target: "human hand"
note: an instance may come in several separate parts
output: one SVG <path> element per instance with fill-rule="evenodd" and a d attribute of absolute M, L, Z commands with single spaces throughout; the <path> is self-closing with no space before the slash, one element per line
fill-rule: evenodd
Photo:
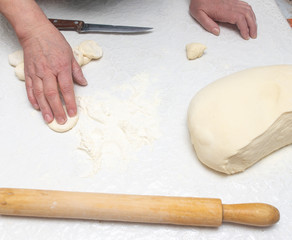
<path fill-rule="evenodd" d="M 215 35 L 219 35 L 220 31 L 218 24 L 214 21 L 230 23 L 237 25 L 238 28 L 242 37 L 247 40 L 251 37 L 252 38 L 257 38 L 257 29 L 256 18 L 254 13 L 250 5 L 245 2 L 238 0 L 191 0 L 190 7 L 190 14 L 208 31 Z"/>
<path fill-rule="evenodd" d="M 63 98 L 69 116 L 72 117 L 77 114 L 77 109 L 73 85 L 73 81 L 81 85 L 87 85 L 87 81 L 84 77 L 81 69 L 74 57 L 71 48 L 63 36 L 49 21 L 48 24 L 39 26 L 30 31 L 29 37 L 21 38 L 20 42 L 23 48 L 24 54 L 25 76 L 25 80 L 28 99 L 34 108 L 41 110 L 44 119 L 48 124 L 55 118 L 59 124 L 64 124 L 67 119 L 63 107 L 61 98 Z"/>

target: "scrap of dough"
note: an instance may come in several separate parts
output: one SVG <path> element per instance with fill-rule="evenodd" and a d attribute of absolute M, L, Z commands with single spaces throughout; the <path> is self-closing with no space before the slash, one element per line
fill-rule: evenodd
<path fill-rule="evenodd" d="M 206 46 L 200 43 L 190 43 L 186 45 L 186 49 L 187 57 L 190 61 L 191 60 L 201 57 L 203 55 L 204 51 L 206 48 Z"/>
<path fill-rule="evenodd" d="M 9 64 L 13 66 L 14 67 L 15 67 L 21 63 L 24 62 L 23 51 L 21 50 L 17 50 L 19 51 L 16 51 L 8 55 Z"/>
<path fill-rule="evenodd" d="M 83 65 L 84 65 L 88 64 L 91 60 L 91 59 L 85 56 L 83 56 Z"/>
<path fill-rule="evenodd" d="M 199 160 L 209 167 L 213 169 L 227 174 L 231 174 L 243 171 L 271 153 L 283 147 L 292 143 L 292 65 L 280 65 L 276 66 L 259 67 L 246 70 L 225 77 L 214 82 L 203 89 L 192 99 L 188 111 L 188 125 L 192 142 Z"/>
<path fill-rule="evenodd" d="M 101 48 L 95 41 L 91 40 L 86 40 L 88 41 L 84 41 L 79 45 L 79 49 L 83 54 L 83 55 L 91 59 L 97 59 L 101 58 L 103 53 Z"/>
<path fill-rule="evenodd" d="M 72 117 L 69 117 L 67 113 L 65 106 L 64 108 L 65 112 L 67 117 L 67 119 L 66 123 L 62 125 L 57 123 L 58 122 L 54 119 L 51 123 L 48 124 L 49 128 L 50 128 L 55 131 L 61 133 L 66 132 L 70 130 L 77 124 L 79 118 L 77 113 L 76 116 Z"/>
<path fill-rule="evenodd" d="M 77 48 L 79 47 L 74 48 L 72 49 L 74 57 L 75 57 L 75 59 L 77 62 L 79 66 L 83 66 L 84 64 L 84 60 L 83 62 L 84 57 L 82 52 Z"/>
<path fill-rule="evenodd" d="M 18 79 L 24 81 L 25 79 L 24 67 L 24 63 L 23 62 L 19 64 L 15 67 L 15 73 Z"/>

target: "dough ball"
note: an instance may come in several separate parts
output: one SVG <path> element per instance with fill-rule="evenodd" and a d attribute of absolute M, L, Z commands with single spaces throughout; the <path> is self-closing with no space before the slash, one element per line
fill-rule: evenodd
<path fill-rule="evenodd" d="M 23 51 L 21 50 L 17 50 L 19 51 L 16 51 L 8 55 L 9 64 L 13 66 L 14 67 L 15 67 L 21 63 L 24 62 Z"/>
<path fill-rule="evenodd" d="M 24 81 L 25 79 L 24 67 L 24 63 L 23 62 L 19 64 L 15 67 L 15 73 L 18 79 Z"/>
<path fill-rule="evenodd" d="M 194 147 L 199 160 L 209 167 L 220 172 L 231 174 L 243 171 L 271 153 L 283 147 L 292 143 L 292 65 L 279 65 L 277 66 L 271 66 L 254 68 L 238 72 L 218 80 L 212 83 L 200 91 L 191 101 L 188 111 L 188 125 L 192 143 Z"/>
<path fill-rule="evenodd" d="M 79 118 L 77 113 L 77 115 L 73 117 L 69 117 L 67 113 L 65 106 L 64 108 L 67 117 L 67 119 L 66 123 L 62 125 L 57 123 L 58 122 L 54 119 L 51 123 L 48 124 L 49 128 L 50 128 L 55 131 L 61 133 L 66 132 L 70 130 L 77 124 Z"/>
<path fill-rule="evenodd" d="M 101 48 L 95 41 L 91 40 L 88 40 L 83 42 L 79 45 L 79 49 L 83 54 L 83 55 L 91 59 L 97 59 L 101 58 L 103 53 Z"/>
<path fill-rule="evenodd" d="M 80 52 L 78 48 L 79 47 L 75 48 L 72 49 L 73 53 L 74 56 L 79 66 L 85 65 L 84 64 L 84 60 L 83 62 L 84 57 L 82 52 L 81 51 Z"/>
<path fill-rule="evenodd" d="M 190 43 L 186 45 L 186 49 L 187 57 L 190 61 L 191 60 L 198 58 L 202 56 L 206 48 L 206 46 L 200 43 Z"/>

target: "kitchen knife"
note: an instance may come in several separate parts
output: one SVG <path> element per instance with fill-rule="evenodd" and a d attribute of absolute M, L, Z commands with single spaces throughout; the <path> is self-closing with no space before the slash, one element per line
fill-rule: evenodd
<path fill-rule="evenodd" d="M 141 33 L 150 31 L 153 28 L 147 27 L 125 26 L 115 25 L 111 25 L 95 24 L 85 23 L 84 21 L 76 20 L 54 19 L 49 19 L 52 24 L 57 28 L 60 30 L 71 30 L 76 31 L 79 33 L 99 33 L 97 32 L 104 33 Z"/>
<path fill-rule="evenodd" d="M 270 226 L 279 221 L 280 215 L 278 210 L 274 207 L 270 205 L 262 203 L 230 204 L 222 204 L 221 199 L 181 197 L 129 195 L 117 194 L 91 193 L 25 189 L 0 188 L 0 215 L 24 216 L 37 217 L 78 219 L 86 219 L 110 221 L 136 222 L 199 226 L 218 227 L 224 222 L 229 222 L 262 227 Z"/>

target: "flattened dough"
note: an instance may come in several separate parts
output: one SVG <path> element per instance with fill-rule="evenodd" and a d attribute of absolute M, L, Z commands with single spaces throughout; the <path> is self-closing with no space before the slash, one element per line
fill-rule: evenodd
<path fill-rule="evenodd" d="M 283 147 L 292 143 L 292 65 L 280 65 L 276 66 L 271 66 L 254 68 L 235 73 L 214 82 L 203 89 L 192 99 L 188 111 L 188 125 L 192 142 L 199 160 L 209 167 L 213 169 L 227 174 L 231 174 L 243 171 L 271 153 Z"/>
<path fill-rule="evenodd" d="M 186 49 L 187 57 L 189 60 L 193 60 L 202 56 L 206 48 L 207 47 L 203 44 L 199 43 L 190 43 L 186 45 Z"/>
<path fill-rule="evenodd" d="M 70 130 L 77 124 L 78 120 L 79 119 L 78 114 L 72 118 L 68 116 L 66 109 L 64 107 L 67 118 L 67 119 L 66 123 L 62 125 L 57 123 L 58 122 L 54 119 L 51 123 L 48 124 L 49 128 L 50 128 L 55 131 L 61 133 L 66 132 Z"/>
<path fill-rule="evenodd" d="M 101 48 L 95 41 L 91 40 L 86 40 L 88 41 L 84 41 L 79 45 L 79 49 L 83 54 L 83 55 L 91 59 L 97 59 L 101 58 L 103 53 Z"/>

